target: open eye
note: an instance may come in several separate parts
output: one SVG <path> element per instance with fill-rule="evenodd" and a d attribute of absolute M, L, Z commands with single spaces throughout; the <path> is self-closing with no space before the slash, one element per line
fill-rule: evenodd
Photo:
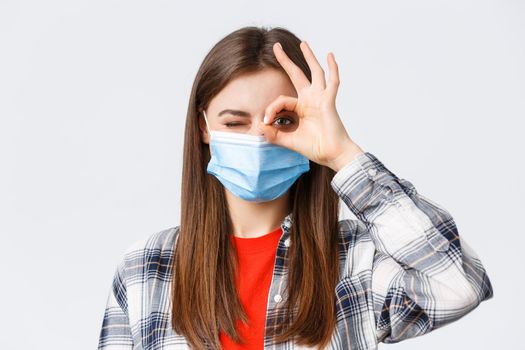
<path fill-rule="evenodd" d="M 294 122 L 293 118 L 286 116 L 281 116 L 274 119 L 274 124 L 276 124 L 280 126 L 285 126 L 293 124 Z"/>

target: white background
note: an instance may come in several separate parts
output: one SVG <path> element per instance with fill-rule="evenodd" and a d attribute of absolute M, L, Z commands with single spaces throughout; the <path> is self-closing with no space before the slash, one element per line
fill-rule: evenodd
<path fill-rule="evenodd" d="M 523 1 L 281 1 L 248 2 L 244 1 L 14 1 L 0 0 L 0 245 L 1 301 L 0 342 L 2 349 L 92 349 L 96 347 L 112 275 L 124 249 L 137 240 L 179 223 L 182 140 L 189 93 L 197 69 L 208 50 L 225 35 L 245 25 L 284 26 L 309 43 L 326 70 L 326 54 L 332 50 L 339 65 L 341 81 L 336 105 L 350 136 L 363 148 L 377 156 L 391 171 L 413 183 L 420 192 L 451 211 L 461 234 L 479 254 L 493 284 L 495 296 L 459 320 L 427 335 L 380 348 L 401 349 L 523 349 L 524 242 L 524 160 L 525 74 L 525 7 Z"/>

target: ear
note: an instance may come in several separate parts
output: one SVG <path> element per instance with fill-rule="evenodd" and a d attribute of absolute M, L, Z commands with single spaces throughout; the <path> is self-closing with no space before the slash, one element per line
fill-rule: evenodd
<path fill-rule="evenodd" d="M 198 122 L 200 133 L 201 141 L 204 143 L 209 144 L 209 136 L 208 131 L 206 126 L 206 122 L 204 119 L 202 112 L 198 112 Z"/>

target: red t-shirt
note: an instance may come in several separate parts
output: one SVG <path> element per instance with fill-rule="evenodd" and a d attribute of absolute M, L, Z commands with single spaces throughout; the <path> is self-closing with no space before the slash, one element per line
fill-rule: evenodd
<path fill-rule="evenodd" d="M 219 335 L 222 347 L 222 349 L 255 349 L 259 350 L 264 348 L 264 336 L 268 295 L 272 279 L 277 246 L 282 234 L 282 228 L 280 227 L 273 231 L 258 237 L 252 238 L 243 238 L 235 236 L 231 234 L 230 237 L 239 257 L 239 272 L 236 284 L 242 304 L 251 324 L 245 325 L 239 320 L 237 320 L 237 328 L 241 336 L 246 342 L 244 345 L 237 344 L 228 336 L 221 331 Z"/>

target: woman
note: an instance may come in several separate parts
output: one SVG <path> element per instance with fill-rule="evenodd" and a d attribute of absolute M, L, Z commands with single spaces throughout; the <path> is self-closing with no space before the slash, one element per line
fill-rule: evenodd
<path fill-rule="evenodd" d="M 458 234 L 455 222 L 447 210 L 418 193 L 412 183 L 396 176 L 370 152 L 365 152 L 348 135 L 334 105 L 339 82 L 338 67 L 333 54 L 328 55 L 328 80 L 308 44 L 283 28 L 244 27 L 233 32 L 216 44 L 205 58 L 197 74 L 190 96 L 185 132 L 180 225 L 155 233 L 129 247 L 117 268 L 108 299 L 99 341 L 99 349 L 290 349 L 313 348 L 348 349 L 376 349 L 379 342 L 392 343 L 424 334 L 460 318 L 494 294 L 482 262 Z M 358 220 L 338 220 L 339 198 L 355 215 Z"/>

